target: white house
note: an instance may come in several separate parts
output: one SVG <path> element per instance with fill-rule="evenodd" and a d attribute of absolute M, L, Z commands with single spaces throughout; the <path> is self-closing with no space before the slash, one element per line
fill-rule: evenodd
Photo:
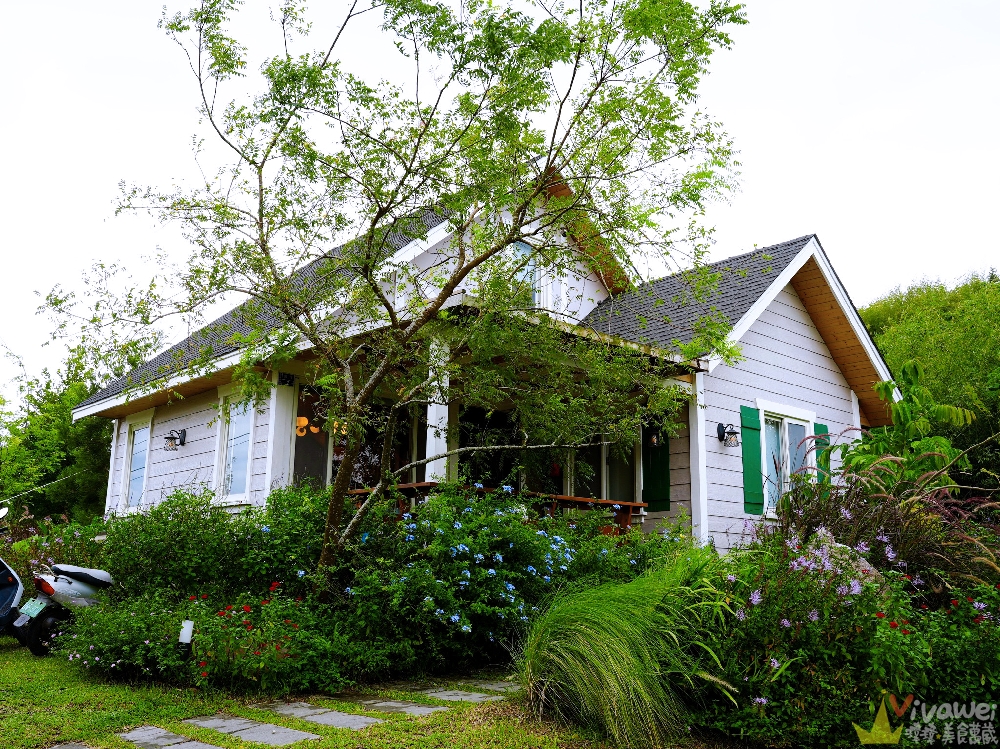
<path fill-rule="evenodd" d="M 694 392 L 683 431 L 664 446 L 644 437 L 631 462 L 602 453 L 585 456 L 598 470 L 587 483 L 566 469 L 560 477 L 563 504 L 596 497 L 617 505 L 617 516 L 652 527 L 656 520 L 683 511 L 691 517 L 694 534 L 725 550 L 738 540 L 746 519 L 758 517 L 772 505 L 791 472 L 815 465 L 814 435 L 821 441 L 864 427 L 888 424 L 888 413 L 871 386 L 892 377 L 816 236 L 812 234 L 724 260 L 710 268 L 721 274 L 718 293 L 705 303 L 690 303 L 682 275 L 669 276 L 632 291 L 618 290 L 582 261 L 574 273 L 538 278 L 538 305 L 590 329 L 628 341 L 653 345 L 692 340 L 692 323 L 713 309 L 725 315 L 732 326 L 731 339 L 741 346 L 744 358 L 732 367 L 710 357 L 678 379 Z M 236 347 L 226 340 L 241 325 L 238 308 L 78 405 L 73 417 L 98 416 L 114 420 L 107 511 L 121 512 L 155 503 L 177 488 L 212 487 L 224 505 L 262 504 L 271 488 L 305 478 L 328 483 L 337 463 L 334 441 L 315 422 L 316 397 L 302 379 L 305 362 L 291 362 L 270 373 L 274 384 L 269 403 L 259 411 L 235 409 L 229 421 L 217 418 L 219 406 L 228 404 Z M 445 451 L 444 427 L 457 425 L 459 403 L 433 405 L 401 438 L 399 451 L 417 459 Z M 126 386 L 151 380 L 207 345 L 212 345 L 219 365 L 212 375 L 175 379 L 159 392 L 137 396 Z M 431 263 L 436 245 L 447 241 L 447 224 L 435 219 L 424 242 L 399 241 L 399 256 L 414 264 Z M 456 475 L 456 463 L 442 460 L 411 472 L 411 482 Z M 166 438 L 183 430 L 184 444 L 169 451 Z"/>

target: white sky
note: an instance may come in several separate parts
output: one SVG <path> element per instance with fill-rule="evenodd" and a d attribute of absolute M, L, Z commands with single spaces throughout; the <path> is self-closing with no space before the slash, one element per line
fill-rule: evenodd
<path fill-rule="evenodd" d="M 861 306 L 895 287 L 926 277 L 948 281 L 1000 264 L 997 234 L 987 222 L 999 203 L 1000 3 L 995 0 L 908 1 L 896 0 L 748 0 L 749 25 L 736 29 L 734 49 L 717 55 L 703 88 L 702 107 L 725 125 L 740 152 L 742 190 L 709 211 L 709 222 L 718 227 L 715 259 L 809 233 L 817 233 L 855 302 Z M 0 139 L 7 145 L 0 182 L 0 341 L 22 357 L 30 372 L 57 365 L 63 351 L 40 345 L 48 338 L 49 321 L 34 315 L 38 296 L 56 284 L 78 289 L 82 270 L 96 260 L 120 261 L 142 272 L 141 258 L 161 246 L 175 254 L 186 251 L 178 237 L 143 218 L 113 216 L 119 181 L 160 186 L 195 175 L 189 143 L 198 128 L 195 91 L 181 51 L 156 28 L 162 2 L 105 0 L 98 5 L 54 0 L 40 8 L 29 3 L 0 0 Z M 382 65 L 375 40 L 356 34 L 349 47 L 365 67 Z M 248 0 L 246 7 L 261 23 L 267 19 L 267 3 Z M 0 362 L 0 389 L 17 371 L 7 361 Z M 323 4 L 324 16 L 333 17 L 344 1 Z"/>

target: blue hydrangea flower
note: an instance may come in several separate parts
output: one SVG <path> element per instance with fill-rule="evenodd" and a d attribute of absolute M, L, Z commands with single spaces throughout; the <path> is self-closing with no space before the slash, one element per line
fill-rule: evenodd
<path fill-rule="evenodd" d="M 480 489 L 484 488 L 484 486 L 482 483 L 478 482 L 477 481 L 474 485 L 475 488 Z"/>
<path fill-rule="evenodd" d="M 530 564 L 527 568 L 527 571 L 532 574 L 534 574 L 536 573 L 536 569 L 532 566 Z"/>
<path fill-rule="evenodd" d="M 361 542 L 362 544 L 366 543 L 368 539 L 370 534 L 368 532 L 364 532 L 361 536 Z"/>
<path fill-rule="evenodd" d="M 268 525 L 264 525 L 261 529 L 263 533 L 269 533 L 271 529 L 270 528 Z"/>
<path fill-rule="evenodd" d="M 436 609 L 435 614 L 437 616 L 442 616 L 445 614 L 444 610 L 439 608 L 440 609 Z"/>
<path fill-rule="evenodd" d="M 513 491 L 513 487 L 509 485 L 504 485 L 502 488 L 504 492 L 508 493 L 512 493 Z"/>
<path fill-rule="evenodd" d="M 505 582 L 505 586 L 508 591 L 513 591 L 515 590 L 515 586 L 509 582 Z"/>
<path fill-rule="evenodd" d="M 545 582 L 550 582 L 550 576 L 546 575 L 542 577 Z"/>
<path fill-rule="evenodd" d="M 461 631 L 467 633 L 471 631 L 471 627 L 468 625 L 464 625 L 461 627 Z"/>
<path fill-rule="evenodd" d="M 498 554 L 496 554 L 496 561 L 501 563 L 503 562 L 503 558 L 502 555 Z"/>
<path fill-rule="evenodd" d="M 409 542 L 410 541 L 412 541 L 416 538 L 411 534 L 409 534 L 405 536 L 405 540 Z"/>
<path fill-rule="evenodd" d="M 461 574 L 465 577 L 470 577 L 470 571 L 468 570 L 463 570 Z"/>
<path fill-rule="evenodd" d="M 351 587 L 347 587 L 346 589 L 345 587 L 345 593 L 347 593 L 349 595 L 353 595 L 353 592 Z"/>
<path fill-rule="evenodd" d="M 456 623 L 460 620 L 460 615 L 458 613 L 451 615 L 450 620 L 451 622 Z"/>
<path fill-rule="evenodd" d="M 453 528 L 456 529 L 460 529 L 462 528 L 462 524 L 459 522 L 457 521 L 453 523 Z"/>
<path fill-rule="evenodd" d="M 297 576 L 300 578 L 304 577 L 306 574 L 305 570 L 298 570 L 297 572 Z"/>
<path fill-rule="evenodd" d="M 474 555 L 474 561 L 478 563 L 478 562 L 482 562 L 484 559 L 484 555 L 478 553 Z"/>
<path fill-rule="evenodd" d="M 540 530 L 536 532 L 536 535 L 541 535 L 539 536 L 547 537 L 547 533 L 543 530 Z"/>
<path fill-rule="evenodd" d="M 487 574 L 491 576 L 495 576 L 496 575 L 496 571 L 493 569 L 491 568 L 487 570 Z"/>

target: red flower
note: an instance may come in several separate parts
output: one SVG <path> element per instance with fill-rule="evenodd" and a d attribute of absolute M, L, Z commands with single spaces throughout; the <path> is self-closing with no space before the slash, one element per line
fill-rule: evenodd
<path fill-rule="evenodd" d="M 956 599 L 952 599 L 951 602 L 952 606 L 957 606 L 959 603 L 960 602 Z"/>
<path fill-rule="evenodd" d="M 912 576 L 908 574 L 904 574 L 903 577 L 908 580 L 912 580 Z"/>
<path fill-rule="evenodd" d="M 921 604 L 921 609 L 928 609 L 928 606 L 925 604 Z"/>
<path fill-rule="evenodd" d="M 208 597 L 208 595 L 207 594 L 203 594 L 202 597 L 202 599 L 207 599 Z"/>
<path fill-rule="evenodd" d="M 890 621 L 890 627 L 894 629 L 898 627 L 899 626 L 897 622 L 896 621 L 892 621 L 891 623 Z"/>
<path fill-rule="evenodd" d="M 911 633 L 910 630 L 904 629 L 901 630 L 902 634 L 907 635 Z"/>
<path fill-rule="evenodd" d="M 974 602 L 974 598 L 970 597 L 967 597 L 967 601 L 971 603 L 972 602 Z"/>
<path fill-rule="evenodd" d="M 242 624 L 247 625 L 248 625 L 252 623 L 248 620 L 243 620 Z"/>
<path fill-rule="evenodd" d="M 207 677 L 208 675 L 207 671 L 202 671 L 201 674 L 202 677 Z"/>
<path fill-rule="evenodd" d="M 217 612 L 217 615 L 221 617 L 225 617 L 226 616 L 226 612 L 224 611 L 221 611 Z"/>
<path fill-rule="evenodd" d="M 261 603 L 261 605 L 265 605 L 269 604 L 270 601 L 268 600 L 263 600 Z"/>
<path fill-rule="evenodd" d="M 281 645 L 280 644 L 276 644 L 276 650 L 280 650 L 281 649 Z"/>
<path fill-rule="evenodd" d="M 254 651 L 254 655 L 259 656 L 261 655 L 261 652 L 259 651 Z"/>
<path fill-rule="evenodd" d="M 193 595 L 189 597 L 189 600 L 196 600 L 197 597 L 194 595 Z"/>
<path fill-rule="evenodd" d="M 908 620 L 902 620 L 902 624 L 906 625 L 911 623 L 910 622 L 909 620 Z"/>
<path fill-rule="evenodd" d="M 875 614 L 876 617 L 882 619 L 880 618 L 885 618 L 886 614 L 883 612 L 879 612 Z"/>
<path fill-rule="evenodd" d="M 252 610 L 250 606 L 248 605 L 244 605 L 242 608 L 244 612 L 248 613 Z"/>
<path fill-rule="evenodd" d="M 274 581 L 270 586 L 269 590 L 272 592 L 276 590 L 280 585 L 281 583 L 277 581 Z"/>
<path fill-rule="evenodd" d="M 233 609 L 233 607 L 232 605 L 228 605 L 224 608 L 228 611 Z"/>
<path fill-rule="evenodd" d="M 286 619 L 285 618 L 284 623 L 288 624 L 292 624 L 291 620 L 290 619 Z"/>
<path fill-rule="evenodd" d="M 252 625 L 248 625 L 246 628 L 247 631 L 252 631 L 253 628 Z"/>
<path fill-rule="evenodd" d="M 207 665 L 207 661 L 201 661 L 200 663 L 199 661 L 199 666 L 204 667 L 208 666 Z"/>
<path fill-rule="evenodd" d="M 296 597 L 295 600 L 296 602 L 300 602 L 302 601 L 302 597 L 300 596 L 298 597 Z M 1000 588 L 1000 586 L 997 587 Z"/>

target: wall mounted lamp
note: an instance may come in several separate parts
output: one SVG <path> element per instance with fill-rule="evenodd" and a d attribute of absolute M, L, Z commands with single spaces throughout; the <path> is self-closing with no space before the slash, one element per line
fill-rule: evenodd
<path fill-rule="evenodd" d="M 176 451 L 179 446 L 183 446 L 186 441 L 186 429 L 181 429 L 179 430 L 172 430 L 164 436 L 165 442 L 164 449 L 168 451 Z"/>
<path fill-rule="evenodd" d="M 719 440 L 726 447 L 735 447 L 740 445 L 739 437 L 739 433 L 732 424 L 727 424 L 719 423 L 717 426 L 717 435 Z"/>

